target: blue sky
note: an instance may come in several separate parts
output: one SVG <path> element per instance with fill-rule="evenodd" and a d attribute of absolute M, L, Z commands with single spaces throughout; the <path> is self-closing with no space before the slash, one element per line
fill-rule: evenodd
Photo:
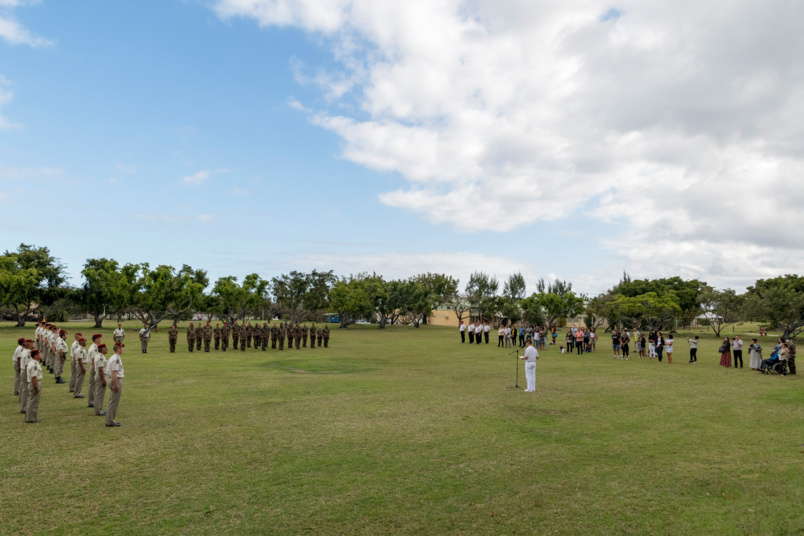
<path fill-rule="evenodd" d="M 702 277 L 720 286 L 742 287 L 758 277 L 786 270 L 792 262 L 759 263 L 754 271 L 715 262 L 723 247 L 757 252 L 763 243 L 740 236 L 711 239 L 689 227 L 700 211 L 682 212 L 696 187 L 721 188 L 735 179 L 720 163 L 749 140 L 727 143 L 717 138 L 729 120 L 749 124 L 757 118 L 725 116 L 693 129 L 655 111 L 681 109 L 690 102 L 641 102 L 642 95 L 659 96 L 673 82 L 659 72 L 641 94 L 617 95 L 617 81 L 606 87 L 601 72 L 616 54 L 644 52 L 642 42 L 675 31 L 660 9 L 617 8 L 603 3 L 571 13 L 587 27 L 567 38 L 567 12 L 524 14 L 480 2 L 471 18 L 462 2 L 431 14 L 427 3 L 295 2 L 253 0 L 104 2 L 99 0 L 76 2 L 0 0 L 0 235 L 5 250 L 24 242 L 47 246 L 67 264 L 76 285 L 83 260 L 93 257 L 207 268 L 213 277 L 257 272 L 266 277 L 293 270 L 333 269 L 340 274 L 372 270 L 394 278 L 426 271 L 448 272 L 464 280 L 472 270 L 485 270 L 500 277 L 521 269 L 531 285 L 540 277 L 567 277 L 583 292 L 598 293 L 615 283 L 625 268 L 636 277 L 670 276 Z M 764 149 L 740 163 L 759 172 L 769 156 L 776 158 L 772 180 L 781 181 L 799 165 L 798 158 Z M 530 30 L 553 47 L 549 53 L 522 47 L 509 66 L 510 46 L 523 32 L 512 22 L 532 17 Z M 642 68 L 638 57 L 632 65 L 608 69 L 608 75 L 627 80 Z M 668 47 L 650 52 L 678 70 L 686 68 Z M 770 100 L 774 94 L 764 86 L 785 81 L 783 73 L 743 99 Z M 711 81 L 693 80 L 679 91 L 717 91 Z M 601 43 L 617 49 L 599 58 Z M 765 142 L 783 134 L 761 132 Z M 443 39 L 427 25 L 445 29 Z"/>

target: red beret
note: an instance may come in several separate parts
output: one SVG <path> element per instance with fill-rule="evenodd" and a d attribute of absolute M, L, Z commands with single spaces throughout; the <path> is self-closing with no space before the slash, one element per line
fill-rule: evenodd
<path fill-rule="evenodd" d="M 33 343 L 34 341 L 29 339 L 25 339 L 25 342 L 28 343 Z"/>
<path fill-rule="evenodd" d="M 95 338 L 100 338 L 103 336 L 100 334 L 93 334 L 92 336 L 93 342 Z"/>
<path fill-rule="evenodd" d="M 86 339 L 82 337 L 81 337 L 77 339 L 79 343 L 80 342 L 86 342 Z"/>
<path fill-rule="evenodd" d="M 62 329 L 59 331 L 60 335 L 67 335 L 67 331 L 63 329 Z"/>
<path fill-rule="evenodd" d="M 115 347 L 118 347 L 125 348 L 125 345 L 121 342 L 117 342 L 116 344 L 115 342 Z"/>
<path fill-rule="evenodd" d="M 25 343 L 26 339 L 25 338 L 21 338 L 17 340 L 18 344 L 22 344 Z"/>
<path fill-rule="evenodd" d="M 82 333 L 78 332 L 80 333 L 75 333 L 76 336 L 82 336 Z"/>
<path fill-rule="evenodd" d="M 40 352 L 41 351 L 35 349 L 31 351 L 30 354 L 32 356 L 38 355 Z"/>
<path fill-rule="evenodd" d="M 105 348 L 107 348 L 107 346 L 105 343 L 103 344 L 98 345 L 98 349 Z"/>

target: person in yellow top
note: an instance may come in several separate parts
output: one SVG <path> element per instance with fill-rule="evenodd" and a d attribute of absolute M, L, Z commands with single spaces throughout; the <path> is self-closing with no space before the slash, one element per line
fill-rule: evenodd
<path fill-rule="evenodd" d="M 38 411 L 42 385 L 43 372 L 40 363 L 40 351 L 35 349 L 31 351 L 31 359 L 27 366 L 26 371 L 28 391 L 28 396 L 26 412 L 26 423 L 38 423 Z"/>
<path fill-rule="evenodd" d="M 94 366 L 96 373 L 94 403 L 94 411 L 96 416 L 106 415 L 106 412 L 102 411 L 105 395 L 107 383 L 106 375 L 107 363 L 106 356 L 108 349 L 106 344 L 99 344 L 98 351 L 95 355 L 94 362 Z"/>

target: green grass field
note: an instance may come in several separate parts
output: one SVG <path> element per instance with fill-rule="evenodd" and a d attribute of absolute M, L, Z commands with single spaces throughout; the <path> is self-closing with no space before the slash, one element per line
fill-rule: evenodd
<path fill-rule="evenodd" d="M 87 406 L 46 375 L 37 425 L 25 424 L 12 392 L 11 356 L 18 336 L 33 334 L 33 325 L 23 330 L 0 326 L 0 350 L 8 359 L 0 374 L 1 471 L 0 534 L 210 534 L 562 534 L 781 535 L 804 534 L 804 384 L 801 376 L 769 377 L 744 369 L 719 368 L 716 339 L 704 335 L 697 366 L 687 364 L 687 345 L 680 333 L 673 365 L 646 360 L 614 361 L 606 343 L 590 356 L 562 355 L 552 347 L 538 361 L 536 394 L 508 389 L 515 381 L 514 359 L 495 345 L 459 345 L 457 329 L 359 326 L 333 331 L 329 349 L 188 353 L 182 331 L 178 353 L 168 354 L 166 326 L 154 338 L 147 356 L 132 339 L 124 357 L 126 379 L 118 417 L 122 428 L 106 428 Z M 69 342 L 78 326 L 85 335 L 94 331 L 85 324 L 69 323 Z M 524 367 L 519 364 L 519 384 L 525 386 Z M 136 336 L 135 323 L 129 324 L 129 338 Z"/>

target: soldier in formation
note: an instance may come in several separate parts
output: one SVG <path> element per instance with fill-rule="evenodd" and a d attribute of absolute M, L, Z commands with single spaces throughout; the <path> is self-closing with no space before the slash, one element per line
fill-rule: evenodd
<path fill-rule="evenodd" d="M 170 328 L 168 332 L 168 336 L 169 348 L 170 353 L 175 353 L 175 350 L 178 338 L 178 332 L 175 322 Z"/>
<path fill-rule="evenodd" d="M 233 324 L 232 329 L 232 337 L 233 349 L 237 350 L 238 348 L 238 344 L 240 336 L 240 328 L 238 325 L 237 319 Z"/>
<path fill-rule="evenodd" d="M 194 325 L 193 323 L 190 323 L 186 334 L 188 346 L 188 351 L 192 353 L 194 351 L 195 343 L 195 339 L 196 335 Z"/>
<path fill-rule="evenodd" d="M 214 347 L 216 351 L 220 349 L 221 335 L 221 329 L 219 323 L 216 323 L 216 325 L 213 331 L 214 345 Z"/>
<path fill-rule="evenodd" d="M 203 329 L 200 323 L 199 324 L 196 330 L 196 350 L 201 351 L 204 338 L 204 327 Z"/>
<path fill-rule="evenodd" d="M 210 348 L 212 340 L 212 330 L 211 326 L 209 322 L 207 322 L 204 328 L 203 333 L 204 350 L 206 353 L 210 352 Z"/>
<path fill-rule="evenodd" d="M 225 320 L 222 330 L 221 328 L 221 347 L 224 352 L 226 352 L 229 344 L 230 329 L 228 324 Z"/>

